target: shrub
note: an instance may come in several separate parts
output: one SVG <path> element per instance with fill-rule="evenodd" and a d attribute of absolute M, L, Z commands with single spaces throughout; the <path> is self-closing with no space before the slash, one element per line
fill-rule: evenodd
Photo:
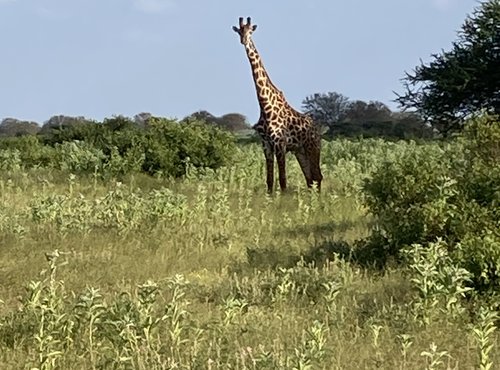
<path fill-rule="evenodd" d="M 16 149 L 0 149 L 0 170 L 5 171 L 13 171 L 18 170 L 22 168 L 22 164 L 20 151 Z"/>
<path fill-rule="evenodd" d="M 392 161 L 383 163 L 364 187 L 367 205 L 378 218 L 378 224 L 388 244 L 392 247 L 389 253 L 396 253 L 400 247 L 414 243 L 422 243 L 433 239 L 436 234 L 448 234 L 451 226 L 450 221 L 453 211 L 446 199 L 456 196 L 456 182 L 451 177 L 451 166 L 448 152 L 440 148 L 423 146 L 416 150 L 403 153 Z"/>
<path fill-rule="evenodd" d="M 500 182 L 499 149 L 500 127 L 497 119 L 486 116 L 471 121 L 463 136 L 437 150 L 424 146 L 417 151 L 405 153 L 393 161 L 384 163 L 365 184 L 364 188 L 367 204 L 378 220 L 378 231 L 373 235 L 369 248 L 373 249 L 371 255 L 377 255 L 382 261 L 391 256 L 398 256 L 401 249 L 415 243 L 426 245 L 441 238 L 448 245 L 451 257 L 457 265 L 473 273 L 473 284 L 477 290 L 488 290 L 500 284 Z"/>
<path fill-rule="evenodd" d="M 151 118 L 145 139 L 148 148 L 145 153 L 145 159 L 143 170 L 151 174 L 162 173 L 176 177 L 185 175 L 188 167 L 217 169 L 228 163 L 235 149 L 234 139 L 231 135 L 217 128 L 206 125 L 202 122 L 197 121 L 181 124 L 175 121 L 161 118 Z"/>
<path fill-rule="evenodd" d="M 142 127 L 125 117 L 120 116 L 106 119 L 103 123 L 87 122 L 51 128 L 37 138 L 33 136 L 28 137 L 1 139 L 0 149 L 18 151 L 23 166 L 27 168 L 34 167 L 52 167 L 77 173 L 93 173 L 97 171 L 103 176 L 117 176 L 140 171 L 153 175 L 161 175 L 171 177 L 180 177 L 185 175 L 190 167 L 215 170 L 228 163 L 236 149 L 232 135 L 218 128 L 209 126 L 200 121 L 193 120 L 183 123 L 168 119 L 149 117 L 147 127 Z M 11 155 L 5 152 L 3 156 Z"/>
<path fill-rule="evenodd" d="M 463 268 L 456 266 L 452 258 L 449 256 L 446 244 L 439 239 L 434 243 L 429 243 L 425 248 L 421 245 L 415 244 L 410 247 L 402 249 L 402 255 L 405 260 L 407 267 L 405 274 L 409 280 L 413 289 L 417 291 L 418 295 L 412 303 L 415 313 L 419 318 L 421 323 L 428 325 L 433 315 L 435 310 L 441 311 L 449 317 L 460 317 L 465 310 L 460 301 L 471 288 L 466 286 L 469 281 L 471 276 L 470 272 Z"/>
<path fill-rule="evenodd" d="M 62 170 L 68 171 L 72 173 L 90 173 L 99 169 L 102 169 L 103 163 L 105 157 L 102 151 L 85 143 L 85 142 L 74 141 L 72 142 L 65 142 L 61 144 L 56 144 L 55 148 L 56 152 L 57 162 Z"/>
<path fill-rule="evenodd" d="M 54 152 L 53 148 L 43 145 L 40 141 L 38 137 L 30 135 L 26 136 L 9 138 L 4 138 L 0 140 L 0 149 L 16 150 L 19 151 L 22 165 L 27 168 L 36 167 L 51 167 L 54 162 Z"/>

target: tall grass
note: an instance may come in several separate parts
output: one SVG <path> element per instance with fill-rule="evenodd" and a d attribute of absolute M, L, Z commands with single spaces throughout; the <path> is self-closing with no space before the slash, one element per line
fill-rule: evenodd
<path fill-rule="evenodd" d="M 18 153 L 1 152 L 2 158 L 11 158 L 0 175 L 0 357 L 1 369 L 35 368 L 42 369 L 357 369 L 431 369 L 494 368 L 499 362 L 495 315 L 485 306 L 477 317 L 469 313 L 473 306 L 462 300 L 467 273 L 449 266 L 447 256 L 439 244 L 424 253 L 417 245 L 405 252 L 411 262 L 405 271 L 393 265 L 382 272 L 357 265 L 349 256 L 356 248 L 358 241 L 370 235 L 374 225 L 361 193 L 362 184 L 386 161 L 390 161 L 408 152 L 434 153 L 440 144 L 388 143 L 380 140 L 344 141 L 325 142 L 323 154 L 324 185 L 321 195 L 307 190 L 299 167 L 292 158 L 288 161 L 290 193 L 265 195 L 263 158 L 259 145 L 238 147 L 234 164 L 211 172 L 190 166 L 183 180 L 168 180 L 137 174 L 106 182 L 97 176 L 77 176 L 61 169 L 23 169 Z"/>

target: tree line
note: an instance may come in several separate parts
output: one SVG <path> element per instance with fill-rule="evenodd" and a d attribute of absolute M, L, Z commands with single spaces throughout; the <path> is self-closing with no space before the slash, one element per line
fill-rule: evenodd
<path fill-rule="evenodd" d="M 303 110 L 312 117 L 315 122 L 323 127 L 326 137 L 382 137 L 390 139 L 403 139 L 430 138 L 434 137 L 435 131 L 418 114 L 410 112 L 393 112 L 383 102 L 373 101 L 351 100 L 342 94 L 333 92 L 315 94 L 308 97 L 302 103 Z"/>
<path fill-rule="evenodd" d="M 80 116 L 55 115 L 46 121 L 41 125 L 36 122 L 20 120 L 15 118 L 4 118 L 0 123 L 0 137 L 11 137 L 41 134 L 41 135 L 50 134 L 52 131 L 75 127 L 87 124 L 97 123 L 97 121 Z M 209 125 L 221 128 L 232 132 L 236 132 L 250 129 L 245 116 L 238 113 L 231 113 L 218 117 L 206 111 L 198 111 L 178 121 L 182 123 L 195 121 L 200 122 L 204 122 Z M 136 114 L 133 118 L 128 118 L 120 116 L 114 117 L 125 119 L 129 123 L 141 128 L 147 127 L 152 117 L 152 113 L 143 112 Z"/>
<path fill-rule="evenodd" d="M 311 116 L 318 124 L 322 126 L 326 137 L 382 137 L 392 139 L 421 138 L 430 138 L 434 135 L 432 130 L 418 115 L 413 113 L 393 112 L 384 104 L 380 102 L 367 102 L 359 100 L 351 101 L 346 97 L 337 93 L 330 92 L 314 94 L 304 99 L 302 105 L 303 111 Z M 35 135 L 50 136 L 52 132 L 97 122 L 81 116 L 54 115 L 42 125 L 31 121 L 24 121 L 13 118 L 5 118 L 0 123 L 0 137 L 12 137 L 28 135 Z M 208 125 L 241 135 L 252 135 L 251 126 L 244 115 L 239 113 L 232 113 L 216 116 L 205 110 L 201 110 L 193 113 L 178 121 L 182 123 L 197 122 L 204 122 Z M 153 115 L 144 112 L 137 114 L 131 118 L 127 118 L 127 122 L 144 129 Z"/>

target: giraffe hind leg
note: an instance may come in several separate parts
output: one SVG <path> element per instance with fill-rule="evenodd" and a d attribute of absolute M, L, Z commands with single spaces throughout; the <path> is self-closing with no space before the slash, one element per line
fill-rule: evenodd
<path fill-rule="evenodd" d="M 309 162 L 310 164 L 312 181 L 314 181 L 317 185 L 318 190 L 322 189 L 321 188 L 321 184 L 323 177 L 321 172 L 320 159 L 320 147 L 314 147 L 311 151 L 309 157 Z"/>
<path fill-rule="evenodd" d="M 298 161 L 302 171 L 306 180 L 307 187 L 312 187 L 313 181 L 313 179 L 311 173 L 311 167 L 309 158 L 308 158 L 303 150 L 300 151 L 295 153 L 295 155 Z"/>

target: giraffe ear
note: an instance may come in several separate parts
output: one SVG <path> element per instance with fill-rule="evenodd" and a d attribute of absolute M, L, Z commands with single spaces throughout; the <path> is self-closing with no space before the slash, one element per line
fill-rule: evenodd
<path fill-rule="evenodd" d="M 253 25 L 252 28 L 253 32 L 254 31 L 257 29 L 257 25 Z"/>
<path fill-rule="evenodd" d="M 239 34 L 239 28 L 238 28 L 235 26 L 232 27 L 233 31 L 234 31 Z"/>

